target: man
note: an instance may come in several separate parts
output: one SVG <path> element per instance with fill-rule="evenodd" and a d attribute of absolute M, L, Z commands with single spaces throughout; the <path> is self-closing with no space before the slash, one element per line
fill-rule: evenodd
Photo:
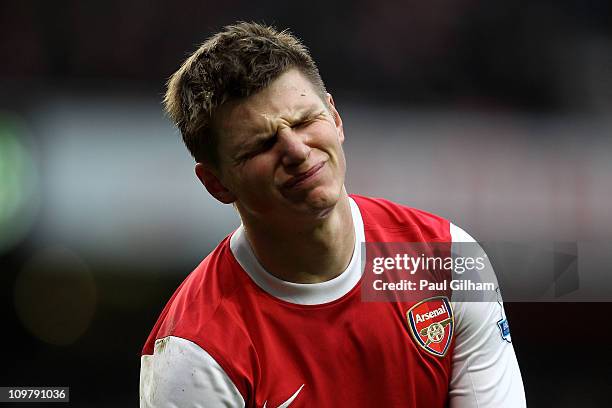
<path fill-rule="evenodd" d="M 206 41 L 170 79 L 165 100 L 167 111 L 181 131 L 185 143 L 197 162 L 194 171 L 210 194 L 221 202 L 236 205 L 243 224 L 223 241 L 180 286 L 163 311 L 144 348 L 141 362 L 140 407 L 477 407 L 519 407 L 525 405 L 521 377 L 509 336 L 500 335 L 501 302 L 450 304 L 444 296 L 415 302 L 362 302 L 362 242 L 446 242 L 472 240 L 465 232 L 439 217 L 382 200 L 348 195 L 344 187 L 346 164 L 342 145 L 345 139 L 342 120 L 308 52 L 294 36 L 258 24 L 242 23 L 229 26 Z M 437 324 L 434 342 L 447 337 L 443 350 L 434 353 L 429 343 L 420 345 L 406 318 L 416 306 L 436 303 L 447 314 L 443 324 Z"/>

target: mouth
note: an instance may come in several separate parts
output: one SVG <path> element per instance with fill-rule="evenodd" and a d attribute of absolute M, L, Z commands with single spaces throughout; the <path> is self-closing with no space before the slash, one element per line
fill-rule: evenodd
<path fill-rule="evenodd" d="M 304 183 L 310 179 L 318 173 L 321 168 L 325 165 L 325 162 L 322 162 L 316 165 L 315 165 L 308 170 L 291 178 L 281 186 L 286 189 L 290 189 L 298 186 Z"/>

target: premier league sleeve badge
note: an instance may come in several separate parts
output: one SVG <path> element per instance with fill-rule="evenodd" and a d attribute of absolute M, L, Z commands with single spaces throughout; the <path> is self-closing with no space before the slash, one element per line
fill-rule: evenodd
<path fill-rule="evenodd" d="M 434 355 L 441 357 L 445 356 L 451 343 L 454 329 L 454 319 L 452 309 L 450 303 L 446 297 L 441 296 L 426 299 L 419 302 L 410 308 L 407 312 L 407 318 L 410 331 L 412 336 L 418 345 L 426 351 Z"/>

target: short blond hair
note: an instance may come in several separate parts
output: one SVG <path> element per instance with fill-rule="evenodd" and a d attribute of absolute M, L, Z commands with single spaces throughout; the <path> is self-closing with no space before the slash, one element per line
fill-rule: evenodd
<path fill-rule="evenodd" d="M 281 74 L 292 68 L 297 68 L 310 80 L 324 101 L 326 92 L 317 67 L 305 46 L 293 35 L 287 31 L 279 31 L 272 27 L 256 23 L 241 22 L 226 27 L 206 40 L 196 51 L 185 60 L 181 66 L 169 79 L 164 100 L 166 112 L 179 129 L 186 147 L 197 162 L 208 162 L 218 166 L 217 139 L 212 124 L 215 111 L 224 103 L 230 100 L 247 97 L 266 87 Z"/>

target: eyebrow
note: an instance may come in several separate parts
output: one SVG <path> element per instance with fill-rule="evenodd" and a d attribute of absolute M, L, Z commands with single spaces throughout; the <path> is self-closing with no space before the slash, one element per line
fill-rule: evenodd
<path fill-rule="evenodd" d="M 272 139 L 276 137 L 276 134 L 266 133 L 259 133 L 261 134 L 256 134 L 247 142 L 240 147 L 234 156 L 235 160 L 239 160 L 250 153 L 260 148 Z M 300 113 L 295 119 L 290 121 L 291 125 L 294 126 L 315 118 L 325 111 L 324 110 L 306 109 Z"/>

